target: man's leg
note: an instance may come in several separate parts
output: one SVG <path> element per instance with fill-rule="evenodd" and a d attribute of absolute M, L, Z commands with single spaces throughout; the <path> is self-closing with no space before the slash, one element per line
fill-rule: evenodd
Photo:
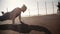
<path fill-rule="evenodd" d="M 21 24 L 21 15 L 19 15 L 19 20 Z"/>

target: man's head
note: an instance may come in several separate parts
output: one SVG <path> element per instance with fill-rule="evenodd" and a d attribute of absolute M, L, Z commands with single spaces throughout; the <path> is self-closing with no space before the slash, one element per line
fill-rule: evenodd
<path fill-rule="evenodd" d="M 22 11 L 25 12 L 27 8 L 24 4 L 21 8 Z"/>

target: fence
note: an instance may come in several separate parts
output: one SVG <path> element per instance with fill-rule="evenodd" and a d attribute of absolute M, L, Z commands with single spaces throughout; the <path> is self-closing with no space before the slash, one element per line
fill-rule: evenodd
<path fill-rule="evenodd" d="M 37 9 L 37 11 L 36 14 L 34 14 L 35 13 L 34 11 L 36 11 L 36 10 L 31 10 L 31 9 L 28 9 L 28 11 L 25 12 L 28 12 L 29 14 L 26 14 L 26 13 L 24 14 L 26 16 L 27 15 L 27 16 L 34 16 L 34 15 L 37 15 L 40 16 L 40 15 L 55 14 L 57 13 L 57 4 L 58 2 L 43 2 L 43 3 L 41 3 L 38 1 L 36 2 L 37 8 L 36 9 Z M 40 5 L 41 5 L 41 6 Z M 26 14 L 26 15 L 25 14 Z M 34 15 L 33 15 L 34 14 Z"/>

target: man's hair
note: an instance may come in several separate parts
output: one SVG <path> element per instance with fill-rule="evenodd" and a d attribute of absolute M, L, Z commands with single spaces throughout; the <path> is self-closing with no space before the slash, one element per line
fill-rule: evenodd
<path fill-rule="evenodd" d="M 23 4 L 23 7 L 22 5 L 21 9 L 23 12 L 26 11 L 27 7 Z"/>

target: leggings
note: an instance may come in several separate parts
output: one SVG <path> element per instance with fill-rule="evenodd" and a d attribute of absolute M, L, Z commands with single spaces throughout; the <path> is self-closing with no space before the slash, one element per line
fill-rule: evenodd
<path fill-rule="evenodd" d="M 3 21 L 7 19 L 3 16 L 0 16 L 0 21 Z"/>

